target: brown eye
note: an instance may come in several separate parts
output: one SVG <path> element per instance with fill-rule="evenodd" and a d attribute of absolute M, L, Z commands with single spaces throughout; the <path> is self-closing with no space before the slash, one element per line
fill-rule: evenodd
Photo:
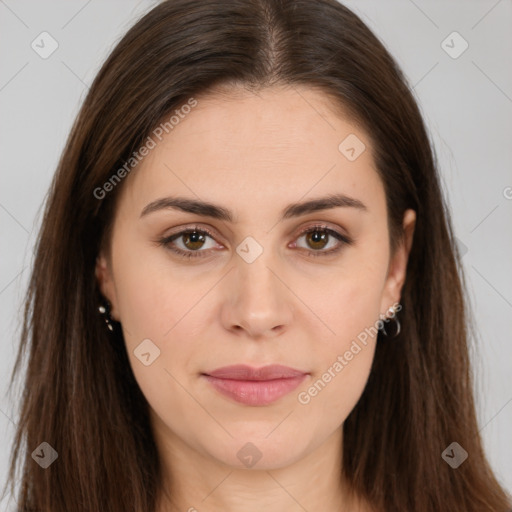
<path fill-rule="evenodd" d="M 159 244 L 162 245 L 171 251 L 183 257 L 200 257 L 204 256 L 204 253 L 216 245 L 212 234 L 204 229 L 195 228 L 193 229 L 187 229 L 159 240 Z M 207 239 L 212 239 L 213 243 L 210 247 L 206 246 L 207 242 Z"/>
<path fill-rule="evenodd" d="M 197 232 L 187 232 L 179 236 L 183 238 L 183 243 L 187 249 L 196 250 L 201 249 L 205 242 L 206 237 L 203 233 Z"/>
<path fill-rule="evenodd" d="M 295 244 L 297 247 L 301 247 L 307 250 L 309 255 L 316 256 L 328 256 L 337 252 L 342 249 L 344 245 L 350 245 L 354 242 L 350 238 L 340 233 L 325 226 L 313 226 L 303 231 L 297 240 L 304 238 L 306 246 L 302 246 L 297 243 Z M 329 248 L 325 250 L 327 246 Z"/>
<path fill-rule="evenodd" d="M 323 232 L 319 230 L 309 231 L 306 235 L 306 240 L 310 247 L 314 249 L 324 249 L 327 244 L 329 240 L 329 235 L 324 230 Z"/>
<path fill-rule="evenodd" d="M 197 227 L 187 229 L 164 238 L 158 241 L 164 247 L 182 257 L 188 258 L 199 257 L 204 257 L 216 246 L 213 234 L 202 228 Z M 314 256 L 328 256 L 338 252 L 346 245 L 351 245 L 353 242 L 350 238 L 336 231 L 325 226 L 313 226 L 303 231 L 297 239 L 305 238 L 306 247 L 295 243 L 295 246 L 306 250 L 309 255 Z M 208 248 L 208 239 L 212 240 L 211 244 Z"/>

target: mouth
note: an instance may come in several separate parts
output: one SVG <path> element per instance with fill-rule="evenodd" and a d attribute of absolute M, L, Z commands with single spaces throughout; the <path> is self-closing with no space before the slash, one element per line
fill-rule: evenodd
<path fill-rule="evenodd" d="M 245 365 L 236 365 L 217 369 L 202 375 L 219 393 L 237 402 L 252 406 L 262 406 L 270 404 L 288 394 L 299 386 L 310 373 L 280 365 L 271 365 L 259 368 L 255 368 Z"/>

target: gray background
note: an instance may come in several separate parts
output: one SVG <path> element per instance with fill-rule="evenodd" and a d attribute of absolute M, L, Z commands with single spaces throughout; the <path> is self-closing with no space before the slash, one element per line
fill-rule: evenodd
<path fill-rule="evenodd" d="M 471 344 L 471 355 L 474 367 L 478 419 L 489 459 L 498 477 L 508 490 L 512 489 L 512 382 L 510 368 L 512 357 L 512 68 L 512 1 L 508 0 L 422 0 L 352 0 L 344 2 L 356 11 L 384 42 L 401 65 L 412 86 L 430 130 L 441 165 L 442 182 L 452 215 L 456 234 L 464 253 L 463 262 L 470 287 L 470 299 L 480 337 Z M 0 333 L 0 485 L 5 482 L 17 403 L 6 393 L 19 335 L 20 305 L 32 262 L 32 250 L 40 222 L 41 206 L 72 122 L 95 74 L 114 45 L 130 26 L 157 2 L 117 0 L 62 1 L 0 0 L 0 150 L 1 154 L 0 221 Z M 41 58 L 30 46 L 44 30 L 58 42 L 58 49 L 46 59 Z M 455 59 L 444 50 L 459 53 L 464 41 L 450 35 L 455 31 L 459 32 L 470 47 Z M 6 497 L 0 504 L 0 510 L 7 510 L 9 501 Z"/>

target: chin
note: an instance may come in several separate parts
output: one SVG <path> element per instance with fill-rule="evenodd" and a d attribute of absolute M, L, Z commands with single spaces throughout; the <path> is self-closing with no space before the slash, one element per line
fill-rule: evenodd
<path fill-rule="evenodd" d="M 258 436 L 240 435 L 234 438 L 225 439 L 225 443 L 205 447 L 211 456 L 220 462 L 234 469 L 263 470 L 274 470 L 286 467 L 296 462 L 306 454 L 309 443 L 304 440 L 300 440 L 292 435 L 281 435 L 274 433 L 268 435 L 270 431 Z"/>

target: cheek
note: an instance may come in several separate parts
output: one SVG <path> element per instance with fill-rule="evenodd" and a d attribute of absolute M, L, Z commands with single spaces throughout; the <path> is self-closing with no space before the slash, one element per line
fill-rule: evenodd
<path fill-rule="evenodd" d="M 182 391 L 179 383 L 183 382 L 184 375 L 194 363 L 194 356 L 199 352 L 207 353 L 212 348 L 204 347 L 200 343 L 207 343 L 206 337 L 197 335 L 204 325 L 204 308 L 210 303 L 208 293 L 218 279 L 214 274 L 200 270 L 184 269 L 166 257 L 164 249 L 152 247 L 140 247 L 141 243 L 123 243 L 118 239 L 117 258 L 114 262 L 117 297 L 126 347 L 132 369 L 141 389 L 148 400 L 157 410 L 161 401 L 164 408 L 177 407 L 181 400 L 191 400 Z M 129 245 L 133 250 L 127 251 Z"/>
<path fill-rule="evenodd" d="M 371 368 L 375 346 L 373 341 L 364 346 L 360 345 L 353 353 L 350 361 L 346 360 L 342 353 L 340 360 L 336 357 L 332 358 L 322 372 L 313 377 L 308 387 L 300 391 L 298 398 L 299 405 L 305 422 L 313 421 L 312 430 L 321 435 L 327 435 L 341 426 L 357 404 L 365 388 Z"/>
<path fill-rule="evenodd" d="M 190 328 L 190 320 L 194 315 L 193 305 L 198 302 L 199 290 L 168 264 L 161 263 L 165 258 L 155 258 L 155 248 L 146 251 L 126 253 L 117 262 L 116 287 L 124 339 L 131 367 L 138 385 L 153 410 L 164 416 L 170 411 L 180 411 L 183 420 L 191 414 L 190 421 L 200 412 L 195 410 L 194 403 L 187 392 L 183 372 L 192 359 L 197 348 L 194 344 L 189 342 L 194 336 Z"/>
<path fill-rule="evenodd" d="M 176 325 L 182 322 L 188 311 L 207 290 L 205 281 L 209 281 L 205 275 L 205 280 L 196 279 L 192 285 L 181 268 L 166 258 L 164 248 L 153 247 L 149 245 L 143 246 L 140 241 L 135 240 L 130 244 L 126 236 L 127 243 L 120 239 L 117 248 L 117 258 L 114 262 L 117 298 L 123 326 L 128 333 L 128 338 L 152 338 L 161 340 L 170 338 Z"/>
<path fill-rule="evenodd" d="M 302 389 L 297 401 L 313 416 L 318 415 L 326 431 L 335 428 L 344 421 L 358 401 L 365 387 L 372 365 L 378 331 L 379 312 L 386 267 L 386 262 L 383 257 L 358 260 L 347 266 L 347 271 L 340 272 L 336 277 L 334 286 L 330 283 L 330 292 L 314 293 L 310 291 L 308 295 L 308 304 L 327 328 L 321 330 L 323 334 L 316 340 L 314 353 L 315 363 L 315 371 L 308 386 Z"/>
<path fill-rule="evenodd" d="M 374 299 L 374 306 L 362 300 L 346 303 L 347 308 L 339 310 L 331 324 L 335 334 L 325 336 L 315 344 L 314 356 L 315 368 L 307 385 L 301 389 L 297 397 L 300 407 L 304 407 L 304 414 L 309 418 L 319 418 L 315 426 L 326 434 L 340 426 L 345 420 L 359 400 L 368 380 L 373 360 L 378 332 L 374 312 L 378 312 L 378 301 Z"/>
<path fill-rule="evenodd" d="M 362 342 L 367 335 L 368 330 L 375 326 L 379 318 L 382 294 L 385 280 L 386 262 L 383 258 L 364 258 L 354 254 L 353 261 L 343 262 L 343 267 L 340 271 L 331 273 L 325 281 L 324 286 L 314 287 L 304 285 L 303 296 L 307 297 L 307 304 L 317 315 L 322 322 L 324 326 L 321 330 L 327 352 L 348 350 L 351 340 L 358 338 Z"/>

